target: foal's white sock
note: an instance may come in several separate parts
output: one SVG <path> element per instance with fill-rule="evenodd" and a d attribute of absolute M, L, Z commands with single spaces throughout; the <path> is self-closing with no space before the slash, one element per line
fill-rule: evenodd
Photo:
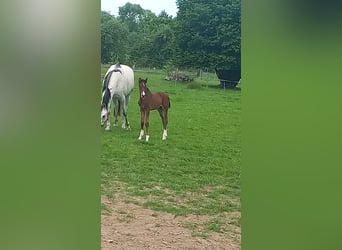
<path fill-rule="evenodd" d="M 149 140 L 149 135 L 146 135 L 146 142 L 150 141 Z"/>
<path fill-rule="evenodd" d="M 165 129 L 164 128 L 163 133 L 162 140 L 165 140 L 167 137 L 167 130 Z"/>
<path fill-rule="evenodd" d="M 138 139 L 141 140 L 144 134 L 144 130 L 142 130 L 141 129 L 140 134 Z"/>

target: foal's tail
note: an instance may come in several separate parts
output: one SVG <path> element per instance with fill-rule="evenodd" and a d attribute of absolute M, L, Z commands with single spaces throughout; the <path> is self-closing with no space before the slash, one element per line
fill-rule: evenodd
<path fill-rule="evenodd" d="M 171 104 L 170 99 L 169 97 L 169 108 L 171 108 Z"/>

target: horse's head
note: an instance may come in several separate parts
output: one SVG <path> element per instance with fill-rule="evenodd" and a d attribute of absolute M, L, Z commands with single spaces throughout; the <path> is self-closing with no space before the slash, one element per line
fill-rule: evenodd
<path fill-rule="evenodd" d="M 148 89 L 147 88 L 147 82 L 148 78 L 145 79 L 139 78 L 139 84 L 140 98 L 144 98 L 146 94 Z"/>
<path fill-rule="evenodd" d="M 102 127 L 107 121 L 108 121 L 110 113 L 110 105 L 109 107 L 110 99 L 110 92 L 108 88 L 106 88 L 103 92 L 101 106 L 101 117 L 100 121 Z"/>
<path fill-rule="evenodd" d="M 102 104 L 101 107 L 101 126 L 105 126 L 104 125 L 108 120 L 109 116 L 109 112 L 105 104 Z"/>

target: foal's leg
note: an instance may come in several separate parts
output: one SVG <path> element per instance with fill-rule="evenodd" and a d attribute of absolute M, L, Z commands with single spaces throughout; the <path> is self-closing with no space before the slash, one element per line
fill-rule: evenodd
<path fill-rule="evenodd" d="M 143 111 L 141 111 L 141 129 L 140 134 L 138 139 L 141 140 L 144 135 L 144 126 L 145 116 L 145 112 Z"/>
<path fill-rule="evenodd" d="M 168 117 L 168 111 L 167 107 L 164 111 L 164 115 L 163 124 L 164 128 L 163 133 L 163 140 L 165 140 L 168 135 L 167 134 Z"/>
<path fill-rule="evenodd" d="M 149 120 L 150 110 L 146 110 L 145 113 L 145 117 L 144 117 L 145 119 L 144 120 L 146 132 L 146 142 L 150 141 L 149 140 Z"/>
<path fill-rule="evenodd" d="M 167 136 L 167 108 L 166 110 L 162 107 L 161 106 L 158 110 L 161 118 L 162 119 L 163 127 L 163 131 L 162 140 L 165 140 Z"/>

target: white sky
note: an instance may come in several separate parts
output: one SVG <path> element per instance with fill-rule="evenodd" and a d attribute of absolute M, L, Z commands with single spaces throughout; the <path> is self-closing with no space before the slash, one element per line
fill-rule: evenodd
<path fill-rule="evenodd" d="M 133 4 L 139 4 L 142 8 L 146 10 L 150 10 L 157 15 L 159 15 L 162 10 L 166 10 L 167 14 L 174 16 L 172 17 L 176 17 L 177 9 L 178 11 L 176 4 L 176 0 L 101 0 L 101 10 L 109 12 L 113 15 L 118 16 L 118 8 L 123 6 L 128 2 L 132 3 Z"/>

